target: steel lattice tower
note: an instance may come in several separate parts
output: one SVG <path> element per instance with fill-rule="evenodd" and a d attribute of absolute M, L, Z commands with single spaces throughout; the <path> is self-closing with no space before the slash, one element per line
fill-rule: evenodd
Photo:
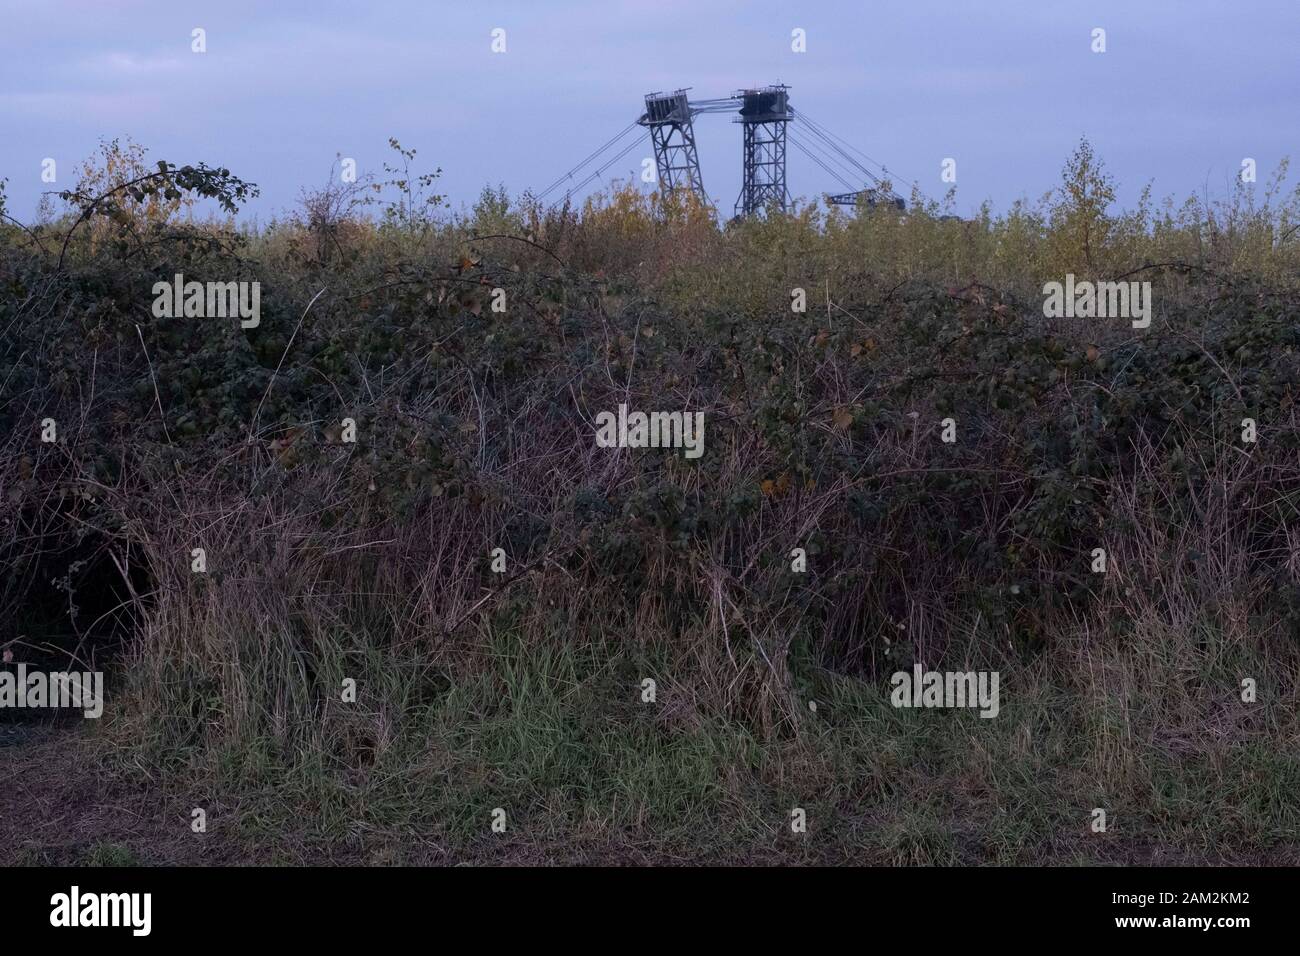
<path fill-rule="evenodd" d="M 788 104 L 788 86 L 771 86 L 765 88 L 739 91 L 735 96 L 743 102 L 737 122 L 742 123 L 744 158 L 742 190 L 735 206 L 736 216 L 748 216 L 761 214 L 772 205 L 785 213 L 791 202 L 786 186 L 786 125 L 792 118 Z"/>
<path fill-rule="evenodd" d="M 705 200 L 693 128 L 693 119 L 686 88 L 670 94 L 654 93 L 645 96 L 646 112 L 637 122 L 649 128 L 662 195 L 666 196 L 677 189 L 685 189 Z"/>

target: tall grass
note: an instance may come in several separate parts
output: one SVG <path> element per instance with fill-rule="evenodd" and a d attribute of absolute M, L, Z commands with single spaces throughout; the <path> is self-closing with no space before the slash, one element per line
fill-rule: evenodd
<path fill-rule="evenodd" d="M 1082 215 L 1060 196 L 959 222 L 922 203 L 909 214 L 800 210 L 789 216 L 723 226 L 692 202 L 662 204 L 626 188 L 566 211 L 488 194 L 472 213 L 419 232 L 364 218 L 291 220 L 242 237 L 195 225 L 153 251 L 73 244 L 72 268 L 59 271 L 26 232 L 3 233 L 3 461 L 4 611 L 16 633 L 29 618 L 52 552 L 77 534 L 87 566 L 108 562 L 128 581 L 134 615 L 103 740 L 134 771 L 229 797 L 250 835 L 294 825 L 328 839 L 419 836 L 431 846 L 484 847 L 488 811 L 505 807 L 520 841 L 599 854 L 609 845 L 689 856 L 931 862 L 1277 858 L 1296 834 L 1297 575 L 1296 202 L 1273 185 L 1262 199 L 1243 189 L 1225 203 Z M 1159 318 L 1144 336 L 1123 322 L 1042 319 L 1041 283 L 1068 273 L 1153 281 Z M 260 327 L 153 320 L 146 290 L 172 272 L 263 282 Z M 891 708 L 886 678 L 912 666 L 1001 672 L 1000 717 Z M 705 456 L 595 446 L 593 417 L 618 406 L 705 412 Z M 809 839 L 797 842 L 787 824 L 792 806 L 810 810 Z M 1087 829 L 1094 806 L 1117 821 L 1106 835 Z M 43 417 L 60 422 L 59 443 L 35 440 Z M 357 444 L 337 440 L 342 418 L 357 421 Z M 1241 441 L 1241 418 L 1258 420 L 1259 442 Z M 1105 177 L 1073 172 L 1085 197 Z M 1092 573 L 1093 548 L 1106 548 L 1107 573 Z M 957 444 L 938 439 L 947 417 L 957 421 Z M 489 291 L 500 288 L 510 307 L 492 312 Z M 808 311 L 790 311 L 795 288 L 806 291 Z M 807 572 L 792 571 L 793 549 L 807 552 Z"/>

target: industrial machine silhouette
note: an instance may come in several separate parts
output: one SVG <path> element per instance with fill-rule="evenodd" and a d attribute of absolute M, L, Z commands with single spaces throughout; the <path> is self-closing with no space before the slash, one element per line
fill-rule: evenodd
<path fill-rule="evenodd" d="M 825 194 L 828 203 L 845 206 L 888 204 L 905 211 L 906 203 L 889 187 L 887 170 L 790 104 L 788 86 L 778 85 L 740 90 L 727 97 L 694 100 L 689 97 L 690 88 L 646 94 L 643 114 L 537 195 L 541 201 L 568 183 L 556 207 L 596 179 L 638 145 L 639 135 L 625 143 L 628 134 L 643 126 L 649 133 L 661 195 L 666 199 L 675 192 L 686 191 L 712 206 L 704 187 L 694 130 L 694 119 L 701 114 L 732 113 L 742 128 L 743 159 L 742 186 L 734 207 L 735 216 L 746 217 L 789 211 L 792 202 L 786 183 L 786 145 L 793 145 L 845 188 L 844 192 Z M 576 182 L 575 175 L 622 143 L 621 150 Z M 874 174 L 861 160 L 880 168 L 882 175 Z"/>

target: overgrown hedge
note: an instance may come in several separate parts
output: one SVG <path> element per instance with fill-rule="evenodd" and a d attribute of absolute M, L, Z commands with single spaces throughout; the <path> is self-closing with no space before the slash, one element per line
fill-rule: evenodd
<path fill-rule="evenodd" d="M 417 250 L 379 249 L 333 269 L 259 258 L 258 244 L 196 231 L 149 247 L 79 255 L 61 271 L 15 231 L 5 238 L 0 306 L 0 434 L 7 435 L 3 466 L 6 584 L 3 618 L 12 628 L 44 582 L 28 572 L 60 535 L 98 533 L 110 547 L 144 555 L 154 582 L 181 580 L 164 568 L 185 556 L 158 553 L 161 486 L 150 496 L 148 481 L 173 481 L 210 502 L 284 500 L 325 535 L 361 534 L 409 524 L 436 526 L 447 510 L 496 516 L 470 550 L 483 560 L 455 571 L 491 590 L 486 554 L 502 546 L 515 568 L 555 562 L 569 573 L 562 586 L 599 589 L 624 608 L 667 594 L 657 608 L 663 627 L 699 633 L 724 579 L 747 616 L 807 638 L 827 664 L 872 673 L 897 641 L 938 646 L 966 628 L 1030 654 L 1051 640 L 1061 621 L 1116 613 L 1125 593 L 1195 567 L 1205 554 L 1141 550 L 1138 522 L 1228 528 L 1242 580 L 1231 583 L 1269 626 L 1294 626 L 1297 594 L 1290 534 L 1300 483 L 1295 407 L 1298 334 L 1296 300 L 1251 278 L 1156 266 L 1132 277 L 1154 282 L 1158 317 L 1147 331 L 1120 320 L 1047 320 L 1040 305 L 984 285 L 856 283 L 803 313 L 792 312 L 787 290 L 755 309 L 699 292 L 682 308 L 680 271 L 664 291 L 630 276 L 584 274 L 524 241 L 451 237 Z M 634 409 L 704 411 L 705 456 L 693 462 L 672 451 L 596 449 L 593 416 L 622 402 Z M 188 278 L 260 281 L 262 317 L 256 329 L 223 319 L 154 319 L 151 286 L 178 273 Z M 1109 550 L 1114 574 L 1091 570 L 1095 547 Z M 356 420 L 357 443 L 338 441 L 341 419 Z M 39 441 L 44 418 L 59 424 L 56 445 Z M 808 573 L 792 573 L 790 551 L 807 550 Z M 1258 422 L 1258 442 L 1241 441 L 1243 418 Z M 940 441 L 941 420 L 955 420 L 957 443 Z M 800 284 L 820 291 L 828 277 L 810 272 Z M 505 289 L 506 312 L 492 311 L 491 293 Z M 1137 491 L 1121 508 L 1117 488 Z"/>

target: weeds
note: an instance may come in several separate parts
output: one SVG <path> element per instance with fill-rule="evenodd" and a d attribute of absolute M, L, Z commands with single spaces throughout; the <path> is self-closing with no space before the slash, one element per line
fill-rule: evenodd
<path fill-rule="evenodd" d="M 797 214 L 721 227 L 689 202 L 659 207 L 630 190 L 556 213 L 488 192 L 471 218 L 434 222 L 408 190 L 396 216 L 375 225 L 340 193 L 301 221 L 246 234 L 162 217 L 172 241 L 128 242 L 67 242 L 105 203 L 86 195 L 56 244 L 14 228 L 2 236 L 0 467 L 7 647 L 30 625 L 47 554 L 83 535 L 82 569 L 116 569 L 132 614 L 103 741 L 115 762 L 232 799 L 245 836 L 297 827 L 314 840 L 409 841 L 403 853 L 492 852 L 486 819 L 497 806 L 533 845 L 642 848 L 676 857 L 842 859 L 903 863 L 1272 859 L 1296 839 L 1297 427 L 1296 203 L 1238 195 L 1231 206 L 1109 215 L 1105 172 L 1083 151 L 1053 201 L 960 223 L 933 208 Z M 1040 286 L 1065 273 L 1150 279 L 1159 303 L 1153 327 L 1042 317 Z M 894 711 L 885 689 L 889 673 L 912 666 L 1000 671 L 1001 715 Z M 262 324 L 154 319 L 149 289 L 175 273 L 262 282 Z M 597 447 L 594 419 L 623 405 L 704 412 L 705 455 Z M 224 172 L 161 164 L 155 177 L 184 189 L 247 187 Z M 92 646 L 120 619 L 109 617 L 72 635 Z M 813 821 L 803 843 L 788 828 L 796 805 Z M 1112 808 L 1108 833 L 1088 832 L 1093 807 Z M 36 440 L 44 418 L 58 423 L 58 441 Z M 1242 441 L 1243 418 L 1258 422 L 1258 441 Z"/>

